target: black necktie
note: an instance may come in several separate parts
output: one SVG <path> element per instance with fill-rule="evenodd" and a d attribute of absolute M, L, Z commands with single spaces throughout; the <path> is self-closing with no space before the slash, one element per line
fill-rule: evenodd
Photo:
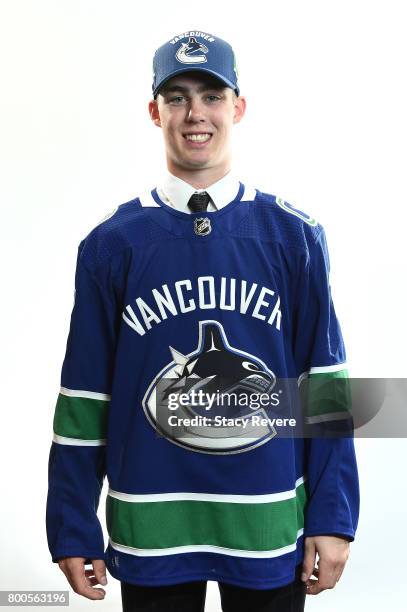
<path fill-rule="evenodd" d="M 193 212 L 199 212 L 206 211 L 210 198 L 209 194 L 204 191 L 200 193 L 195 192 L 191 197 L 188 202 L 189 209 Z"/>

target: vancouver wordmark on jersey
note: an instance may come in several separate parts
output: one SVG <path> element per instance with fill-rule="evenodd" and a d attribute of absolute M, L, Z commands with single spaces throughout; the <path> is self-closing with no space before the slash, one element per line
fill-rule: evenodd
<path fill-rule="evenodd" d="M 147 302 L 141 297 L 136 297 L 131 304 L 127 305 L 122 315 L 125 322 L 140 335 L 144 335 L 152 327 L 152 323 L 159 323 L 168 318 L 168 312 L 174 316 L 192 311 L 198 308 L 204 310 L 208 309 L 237 310 L 242 314 L 248 314 L 273 326 L 280 331 L 282 315 L 280 307 L 280 297 L 270 288 L 234 278 L 207 276 L 199 276 L 193 282 L 189 279 L 182 279 L 177 281 L 170 287 L 166 284 L 161 285 L 160 289 L 152 288 L 151 293 L 151 301 Z"/>

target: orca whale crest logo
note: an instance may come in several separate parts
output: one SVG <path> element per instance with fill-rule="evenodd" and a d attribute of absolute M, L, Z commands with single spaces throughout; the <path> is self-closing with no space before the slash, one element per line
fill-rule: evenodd
<path fill-rule="evenodd" d="M 216 454 L 229 454 L 251 450 L 273 438 L 277 433 L 273 426 L 251 425 L 249 417 L 255 414 L 265 419 L 269 416 L 263 406 L 254 410 L 246 404 L 224 402 L 225 395 L 231 397 L 254 394 L 270 394 L 276 383 L 276 376 L 259 358 L 230 346 L 221 322 L 210 320 L 199 322 L 199 337 L 197 349 L 185 355 L 173 347 L 169 347 L 173 360 L 163 368 L 150 385 L 143 399 L 143 409 L 151 425 L 163 436 L 173 443 L 195 451 Z M 244 429 L 239 425 L 215 425 L 218 418 L 230 421 L 246 419 L 246 425 Z M 171 398 L 184 398 L 172 411 L 169 407 L 169 400 Z M 169 422 L 168 415 L 174 416 L 182 425 Z M 195 418 L 195 423 L 182 423 Z M 206 424 L 202 425 L 203 416 L 207 419 Z M 199 394 L 199 402 L 195 401 Z M 218 400 L 222 394 L 222 401 Z"/>
<path fill-rule="evenodd" d="M 197 41 L 195 37 L 189 37 L 188 42 L 182 43 L 180 47 L 177 51 L 175 55 L 176 59 L 180 62 L 185 64 L 200 63 L 205 63 L 207 60 L 204 54 L 208 53 L 209 49 L 202 43 Z"/>

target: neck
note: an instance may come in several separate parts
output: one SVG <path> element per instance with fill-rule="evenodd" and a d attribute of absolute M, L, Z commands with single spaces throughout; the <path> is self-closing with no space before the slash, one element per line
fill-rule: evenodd
<path fill-rule="evenodd" d="M 169 160 L 167 160 L 167 166 L 170 173 L 186 182 L 196 189 L 205 189 L 225 176 L 231 170 L 230 163 L 225 164 L 221 167 L 213 168 L 201 168 L 193 169 L 180 167 Z"/>

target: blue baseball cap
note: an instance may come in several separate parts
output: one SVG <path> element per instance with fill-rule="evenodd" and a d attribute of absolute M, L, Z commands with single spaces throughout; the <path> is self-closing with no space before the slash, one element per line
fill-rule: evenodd
<path fill-rule="evenodd" d="M 188 31 L 174 37 L 156 50 L 153 60 L 153 78 L 152 91 L 155 98 L 161 87 L 171 78 L 176 75 L 191 71 L 202 71 L 215 77 L 227 86 L 232 88 L 239 96 L 239 87 L 237 81 L 237 70 L 235 54 L 230 44 L 223 40 L 205 32 L 197 31 Z"/>

